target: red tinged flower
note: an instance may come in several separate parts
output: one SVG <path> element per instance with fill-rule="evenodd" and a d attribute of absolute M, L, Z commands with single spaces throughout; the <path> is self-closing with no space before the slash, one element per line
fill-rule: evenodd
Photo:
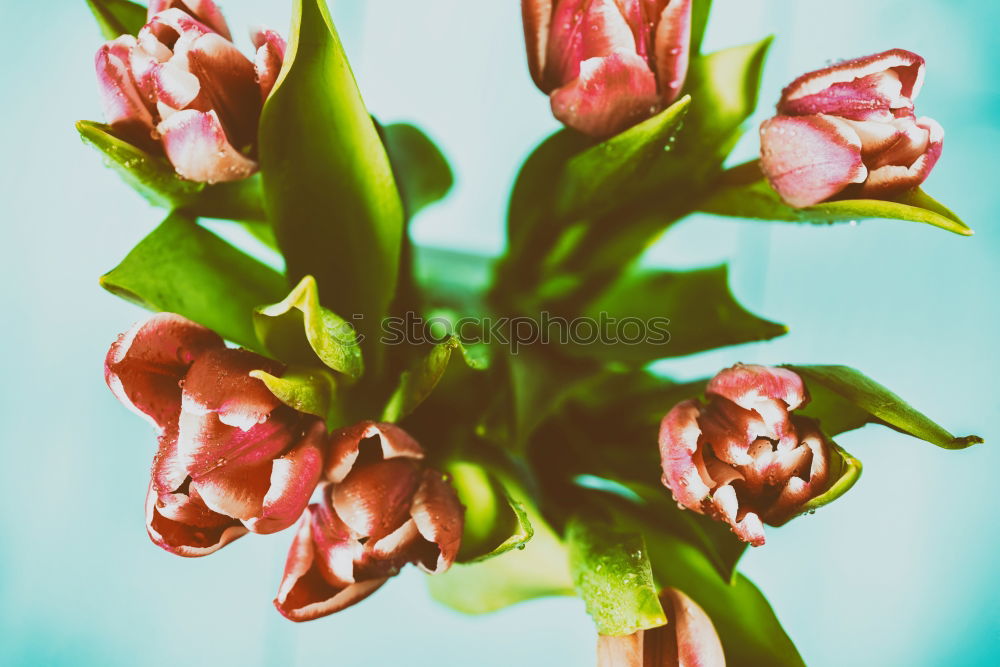
<path fill-rule="evenodd" d="M 273 533 L 291 526 L 301 515 L 322 474 L 326 432 L 321 421 L 281 404 L 261 381 L 249 376 L 250 371 L 262 370 L 275 375 L 283 374 L 283 365 L 245 350 L 227 348 L 217 334 L 177 315 L 161 312 L 136 325 L 113 344 L 106 359 L 105 378 L 114 395 L 123 403 L 153 423 L 159 434 L 159 447 L 153 463 L 146 509 L 147 529 L 155 544 L 184 557 L 209 554 L 247 532 Z"/>
<path fill-rule="evenodd" d="M 638 632 L 625 636 L 598 636 L 598 667 L 724 667 L 725 660 L 721 642 L 709 617 L 694 601 L 676 589 L 668 588 L 659 596 L 668 620 L 666 625 Z"/>
<path fill-rule="evenodd" d="M 780 524 L 799 513 L 804 503 L 825 491 L 829 476 L 831 446 L 812 419 L 792 414 L 809 400 L 801 377 L 787 369 L 738 364 L 717 374 L 707 385 L 708 403 L 690 399 L 677 405 L 662 419 L 659 437 L 663 481 L 681 506 L 728 523 L 739 538 L 755 546 L 765 544 L 763 523 Z"/>
<path fill-rule="evenodd" d="M 431 574 L 446 571 L 457 557 L 463 526 L 463 509 L 453 488 L 442 474 L 423 465 L 423 449 L 399 427 L 391 424 L 363 422 L 332 433 L 326 473 L 329 483 L 323 489 L 321 502 L 310 505 L 301 522 L 291 547 L 275 604 L 280 613 L 294 621 L 307 621 L 339 611 L 370 595 L 405 565 L 412 562 Z"/>
<path fill-rule="evenodd" d="M 537 86 L 550 97 L 553 113 L 564 124 L 585 134 L 600 138 L 611 136 L 656 114 L 679 97 L 687 72 L 691 37 L 691 0 L 521 0 L 530 72 Z"/>
<path fill-rule="evenodd" d="M 118 135 L 144 149 L 165 155 L 180 176 L 194 181 L 211 183 L 244 179 L 256 171 L 255 155 L 258 124 L 263 102 L 274 86 L 285 52 L 285 41 L 275 32 L 263 29 L 252 36 L 257 53 L 252 61 L 234 46 L 226 21 L 212 0 L 159 0 L 149 4 L 148 22 L 136 36 L 124 35 L 100 47 L 95 63 L 106 120 Z"/>
<path fill-rule="evenodd" d="M 930 118 L 916 117 L 914 103 L 924 80 L 924 60 L 918 55 L 898 48 L 883 53 L 848 61 L 803 75 L 786 87 L 777 106 L 778 114 L 761 125 L 762 169 L 773 187 L 788 204 L 798 207 L 810 206 L 841 194 L 865 197 L 884 197 L 919 186 L 928 176 L 941 154 L 944 132 L 940 125 Z"/>

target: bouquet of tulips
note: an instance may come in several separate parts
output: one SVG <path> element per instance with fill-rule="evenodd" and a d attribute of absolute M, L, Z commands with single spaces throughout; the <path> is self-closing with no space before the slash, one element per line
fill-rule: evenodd
<path fill-rule="evenodd" d="M 445 197 L 454 179 L 446 158 L 420 129 L 409 124 L 382 125 L 368 113 L 323 0 L 294 0 L 289 38 L 266 28 L 252 33 L 252 50 L 240 49 L 214 0 L 87 0 L 107 40 L 94 60 L 106 123 L 79 121 L 78 132 L 126 182 L 168 213 L 100 282 L 107 290 L 154 312 L 112 343 L 105 362 L 106 384 L 124 405 L 153 424 L 157 438 L 145 508 L 147 534 L 157 546 L 183 557 L 205 557 L 246 535 L 288 531 L 289 551 L 273 604 L 288 620 L 311 621 L 359 603 L 410 563 L 428 572 L 431 595 L 462 612 L 479 613 L 544 595 L 579 595 L 595 624 L 599 665 L 802 665 L 801 658 L 761 592 L 736 569 L 747 546 L 761 547 L 772 529 L 841 497 L 858 480 L 862 464 L 834 442 L 839 434 L 874 422 L 950 450 L 982 442 L 977 436 L 956 437 L 876 381 L 842 365 L 735 365 L 697 382 L 679 382 L 649 368 L 654 361 L 782 336 L 788 328 L 747 311 L 731 293 L 725 266 L 670 272 L 639 263 L 644 250 L 670 226 L 694 212 L 802 224 L 881 218 L 924 223 L 965 236 L 972 232 L 957 216 L 919 188 L 942 154 L 943 129 L 914 108 L 926 71 L 922 57 L 900 48 L 840 62 L 792 80 L 760 131 L 760 160 L 733 165 L 728 157 L 754 110 L 769 40 L 706 54 L 700 49 L 711 0 L 522 0 L 528 68 L 563 128 L 529 153 L 510 196 L 505 253 L 488 257 L 413 245 L 406 225 L 421 209 Z M 201 221 L 211 218 L 250 233 L 240 245 L 211 232 Z"/>

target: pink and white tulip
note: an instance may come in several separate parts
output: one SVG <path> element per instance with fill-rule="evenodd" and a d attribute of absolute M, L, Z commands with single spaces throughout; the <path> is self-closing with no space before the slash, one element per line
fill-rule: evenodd
<path fill-rule="evenodd" d="M 940 125 L 928 117 L 916 117 L 914 103 L 924 81 L 924 59 L 918 55 L 898 48 L 875 55 L 848 61 L 803 75 L 786 87 L 777 106 L 778 114 L 761 125 L 761 167 L 768 180 L 786 203 L 796 207 L 810 206 L 839 195 L 858 197 L 884 197 L 919 186 L 928 176 L 941 155 L 944 132 Z"/>
<path fill-rule="evenodd" d="M 431 574 L 445 571 L 454 562 L 460 545 L 464 511 L 455 492 L 443 475 L 423 465 L 423 450 L 408 434 L 392 424 L 365 422 L 332 433 L 325 478 L 330 482 L 324 487 L 321 501 L 309 506 L 293 541 L 274 606 L 292 621 L 306 621 L 334 613 L 367 597 L 408 563 L 414 563 Z"/>
<path fill-rule="evenodd" d="M 248 375 L 256 369 L 281 376 L 284 366 L 245 350 L 227 348 L 218 334 L 177 315 L 161 312 L 134 326 L 111 346 L 105 362 L 105 378 L 114 395 L 125 405 L 150 421 L 158 431 L 159 447 L 154 459 L 146 507 L 147 529 L 152 540 L 162 548 L 182 556 L 206 556 L 249 531 L 265 534 L 289 528 L 301 515 L 322 475 L 327 434 L 321 421 L 282 405 L 261 381 Z"/>
<path fill-rule="evenodd" d="M 724 667 L 725 661 L 722 645 L 714 626 L 704 610 L 683 593 L 675 589 L 669 588 L 661 592 L 660 599 L 668 620 L 666 625 L 625 636 L 599 636 L 597 650 L 597 667 Z"/>
<path fill-rule="evenodd" d="M 691 35 L 691 0 L 522 0 L 522 11 L 530 71 L 537 86 L 550 97 L 553 114 L 564 124 L 585 134 L 600 138 L 611 136 L 654 115 L 678 98 L 687 73 Z"/>
<path fill-rule="evenodd" d="M 826 490 L 829 476 L 831 446 L 812 419 L 792 414 L 809 400 L 801 377 L 787 369 L 738 364 L 717 374 L 706 386 L 707 405 L 695 399 L 682 402 L 669 411 L 660 424 L 659 443 L 664 483 L 681 506 L 728 523 L 739 538 L 755 546 L 765 544 L 764 523 L 780 524 L 799 513 L 803 504 Z"/>
<path fill-rule="evenodd" d="M 258 123 L 263 103 L 275 84 L 284 57 L 285 41 L 271 30 L 256 31 L 252 38 L 256 52 L 252 61 L 234 46 L 226 21 L 212 0 L 157 0 L 149 4 L 148 22 L 136 36 L 124 35 L 103 45 L 96 55 L 95 63 L 106 120 L 120 137 L 144 149 L 165 155 L 180 176 L 189 180 L 211 183 L 239 180 L 254 174 Z"/>

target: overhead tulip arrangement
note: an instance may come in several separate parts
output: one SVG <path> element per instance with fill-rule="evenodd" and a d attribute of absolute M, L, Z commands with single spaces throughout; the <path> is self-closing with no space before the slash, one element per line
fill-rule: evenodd
<path fill-rule="evenodd" d="M 858 480 L 862 465 L 834 441 L 842 433 L 872 422 L 955 451 L 982 441 L 976 436 L 956 437 L 863 373 L 841 365 L 735 365 L 701 381 L 682 383 L 648 369 L 649 362 L 782 336 L 789 328 L 749 312 L 733 297 L 724 268 L 675 271 L 637 268 L 639 255 L 666 227 L 695 212 L 801 223 L 895 217 L 970 236 L 962 220 L 919 188 L 941 158 L 944 130 L 914 109 L 926 72 L 922 57 L 898 48 L 803 74 L 782 92 L 775 115 L 760 126 L 761 159 L 727 168 L 729 153 L 755 109 L 768 41 L 705 54 L 701 48 L 710 0 L 523 0 L 528 70 L 564 126 L 527 157 L 510 196 L 507 252 L 496 258 L 412 246 L 405 231 L 410 220 L 449 191 L 453 173 L 432 140 L 411 124 L 381 125 L 367 111 L 323 0 L 294 0 L 288 43 L 275 30 L 255 30 L 244 52 L 214 0 L 158 0 L 145 7 L 123 0 L 88 0 L 107 40 L 95 58 L 97 91 L 107 122 L 79 121 L 78 130 L 126 182 L 168 214 L 100 283 L 108 290 L 154 312 L 114 340 L 105 360 L 105 379 L 114 396 L 155 427 L 145 527 L 154 544 L 178 556 L 205 557 L 248 535 L 286 532 L 290 551 L 283 571 L 275 564 L 275 607 L 292 621 L 312 621 L 363 601 L 409 564 L 424 570 L 437 600 L 473 614 L 543 595 L 579 594 L 595 623 L 599 665 L 802 665 L 802 660 L 761 593 L 736 570 L 741 554 L 788 521 L 838 499 Z M 202 226 L 202 217 L 231 222 L 277 252 L 280 262 L 268 264 Z"/>

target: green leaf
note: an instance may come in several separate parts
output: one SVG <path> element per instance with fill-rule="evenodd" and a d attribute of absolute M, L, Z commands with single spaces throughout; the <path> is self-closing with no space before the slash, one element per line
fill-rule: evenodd
<path fill-rule="evenodd" d="M 147 16 L 147 8 L 139 4 L 125 0 L 86 0 L 99 26 L 104 39 L 112 40 L 124 34 L 136 35 L 146 22 Z"/>
<path fill-rule="evenodd" d="M 280 299 L 286 288 L 284 278 L 278 273 L 232 246 L 183 215 L 173 214 L 136 246 L 116 268 L 101 278 L 101 285 L 110 292 L 152 310 L 177 313 L 212 329 L 225 338 L 250 349 L 261 350 L 250 315 L 258 304 Z"/>
<path fill-rule="evenodd" d="M 868 423 L 878 423 L 946 449 L 962 449 L 984 442 L 981 437 L 973 435 L 956 437 L 926 416 L 909 405 L 901 398 L 885 387 L 856 370 L 845 366 L 827 365 L 786 365 L 801 376 L 814 400 L 801 413 L 818 419 L 825 432 L 832 435 Z"/>
<path fill-rule="evenodd" d="M 584 308 L 583 315 L 598 320 L 610 318 L 608 326 L 613 335 L 589 345 L 575 345 L 566 349 L 570 353 L 600 360 L 633 363 L 644 363 L 661 358 L 685 355 L 724 346 L 771 339 L 787 332 L 787 327 L 760 318 L 746 310 L 736 301 L 729 288 L 726 266 L 683 272 L 660 271 L 640 272 L 624 277 Z M 636 324 L 624 325 L 625 320 Z"/>
<path fill-rule="evenodd" d="M 568 522 L 566 537 L 569 553 L 570 566 L 576 589 L 582 599 L 600 634 L 614 636 L 631 634 L 637 631 L 665 625 L 667 619 L 659 599 L 647 550 L 642 535 L 614 529 L 609 526 L 577 517 Z"/>
<path fill-rule="evenodd" d="M 754 161 L 729 170 L 720 187 L 698 207 L 704 212 L 734 217 L 805 223 L 819 223 L 854 222 L 866 219 L 891 219 L 923 223 L 968 237 L 974 233 L 958 216 L 918 188 L 894 196 L 890 199 L 844 199 L 826 202 L 800 209 L 785 204 L 777 193 L 760 174 L 758 162 Z"/>
<path fill-rule="evenodd" d="M 693 0 L 691 28 L 691 52 L 692 56 L 699 54 L 710 15 L 712 0 Z"/>
<path fill-rule="evenodd" d="M 454 461 L 445 468 L 465 510 L 465 526 L 458 562 L 463 563 L 484 561 L 515 549 L 522 549 L 534 537 L 534 529 L 524 505 L 514 498 L 497 476 L 482 466 L 468 461 Z"/>
<path fill-rule="evenodd" d="M 474 370 L 484 370 L 487 365 L 487 360 L 465 347 L 457 337 L 451 336 L 444 342 L 434 346 L 423 356 L 417 359 L 410 369 L 402 373 L 399 384 L 385 407 L 382 418 L 384 421 L 397 422 L 413 412 L 433 391 L 443 377 L 456 350 L 460 353 L 465 365 Z"/>
<path fill-rule="evenodd" d="M 410 124 L 401 123 L 382 126 L 382 133 L 406 212 L 408 217 L 412 217 L 423 208 L 445 197 L 453 185 L 454 176 L 446 158 L 432 140 L 420 129 Z"/>
<path fill-rule="evenodd" d="M 662 112 L 574 156 L 567 162 L 564 175 L 556 187 L 555 214 L 562 220 L 574 220 L 582 216 L 595 217 L 602 212 L 620 205 L 642 182 L 654 163 L 663 158 L 671 148 L 671 144 L 687 113 L 691 100 L 690 96 L 684 96 Z"/>
<path fill-rule="evenodd" d="M 521 548 L 513 549 L 491 558 L 468 564 L 456 564 L 445 573 L 428 577 L 428 585 L 433 598 L 458 611 L 469 614 L 480 614 L 492 612 L 522 601 L 541 597 L 575 594 L 569 572 L 566 550 L 558 537 L 540 515 L 532 503 L 524 496 L 514 493 L 517 502 L 521 504 L 534 531 L 534 537 Z"/>
<path fill-rule="evenodd" d="M 319 417 L 326 421 L 327 428 L 331 431 L 345 425 L 346 421 L 340 410 L 340 406 L 336 399 L 337 395 L 337 381 L 333 374 L 322 368 L 290 367 L 280 378 L 261 370 L 252 371 L 250 375 L 262 381 L 281 402 L 298 411 Z"/>
<path fill-rule="evenodd" d="M 123 180 L 154 206 L 183 211 L 193 216 L 259 222 L 267 220 L 262 201 L 260 177 L 256 176 L 240 181 L 210 185 L 182 179 L 165 158 L 153 155 L 115 136 L 110 126 L 89 121 L 78 121 L 76 127 L 83 141 L 103 154 L 106 164 L 117 172 Z"/>
<path fill-rule="evenodd" d="M 832 447 L 830 465 L 830 475 L 831 483 L 827 490 L 806 502 L 799 509 L 797 515 L 815 512 L 815 510 L 837 499 L 846 493 L 858 480 L 862 471 L 862 463 L 834 443 Z M 783 521 L 772 522 L 772 525 L 781 526 L 793 517 L 789 517 Z"/>
<path fill-rule="evenodd" d="M 710 617 L 722 641 L 727 667 L 804 667 L 804 663 L 764 596 L 745 576 L 737 574 L 733 582 L 729 583 L 719 576 L 709 559 L 696 547 L 686 541 L 666 533 L 648 530 L 644 532 L 657 585 L 677 588 L 693 599 Z"/>
<path fill-rule="evenodd" d="M 314 364 L 317 359 L 328 367 L 353 379 L 359 378 L 365 372 L 361 349 L 354 327 L 349 323 L 328 309 L 322 306 L 316 281 L 312 276 L 305 276 L 284 300 L 272 305 L 260 306 L 254 310 L 253 319 L 258 337 L 274 356 L 285 363 L 305 365 Z"/>
<path fill-rule="evenodd" d="M 282 73 L 263 110 L 260 127 L 260 159 L 266 205 L 292 281 L 312 274 L 324 288 L 324 305 L 348 318 L 364 314 L 359 328 L 374 345 L 377 341 L 378 327 L 394 296 L 398 277 L 404 219 L 402 207 L 387 154 L 363 102 L 323 0 L 295 0 L 292 32 Z"/>

